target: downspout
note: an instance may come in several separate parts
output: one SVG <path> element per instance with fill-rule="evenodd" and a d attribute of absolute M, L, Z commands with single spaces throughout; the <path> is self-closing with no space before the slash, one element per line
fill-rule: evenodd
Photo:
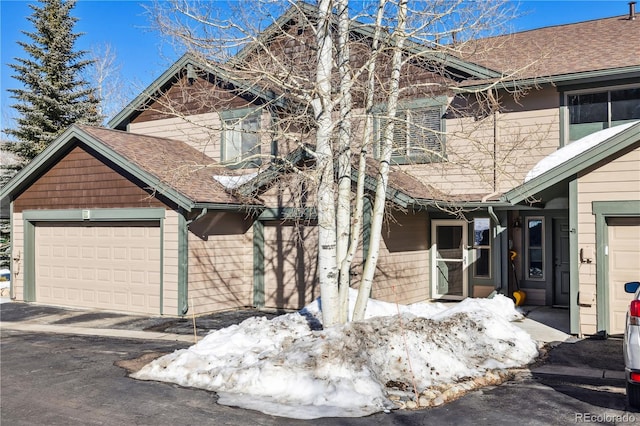
<path fill-rule="evenodd" d="M 190 220 L 186 222 L 187 227 L 188 226 L 192 223 L 197 221 L 203 217 L 208 213 L 208 208 L 204 207 L 201 211 L 195 218 Z"/>
<path fill-rule="evenodd" d="M 183 214 L 179 214 L 178 259 L 179 263 L 178 267 L 179 269 L 178 274 L 179 278 L 178 287 L 178 315 L 186 315 L 189 310 L 188 293 L 188 245 L 189 225 L 200 219 L 206 215 L 208 211 L 206 207 L 193 219 L 187 221 Z"/>

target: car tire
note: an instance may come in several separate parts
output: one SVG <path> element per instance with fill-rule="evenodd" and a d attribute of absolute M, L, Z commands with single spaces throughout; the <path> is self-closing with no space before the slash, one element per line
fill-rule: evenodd
<path fill-rule="evenodd" d="M 627 382 L 627 396 L 629 405 L 634 408 L 640 408 L 640 384 L 634 384 Z"/>

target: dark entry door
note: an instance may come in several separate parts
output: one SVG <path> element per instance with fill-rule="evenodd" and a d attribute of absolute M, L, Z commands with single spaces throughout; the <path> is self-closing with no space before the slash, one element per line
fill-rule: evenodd
<path fill-rule="evenodd" d="M 554 259 L 554 305 L 569 306 L 570 290 L 570 263 L 569 258 L 570 254 L 569 243 L 569 226 L 568 219 L 564 218 L 560 219 L 554 219 L 553 223 Z"/>

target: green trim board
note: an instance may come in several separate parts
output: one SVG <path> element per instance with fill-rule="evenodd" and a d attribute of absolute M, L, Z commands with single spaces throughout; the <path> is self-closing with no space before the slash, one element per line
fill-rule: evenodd
<path fill-rule="evenodd" d="M 23 257 L 24 266 L 23 287 L 23 297 L 25 302 L 32 302 L 36 301 L 35 293 L 35 224 L 28 220 L 23 220 Z"/>
<path fill-rule="evenodd" d="M 596 244 L 596 265 L 601 265 L 596 270 L 596 280 L 597 286 L 596 290 L 597 298 L 597 333 L 607 334 L 610 328 L 609 319 L 609 266 L 607 248 L 608 250 L 608 228 L 607 219 L 613 217 L 640 217 L 640 200 L 622 200 L 620 201 L 596 201 L 592 202 L 592 212 L 595 216 Z"/>
<path fill-rule="evenodd" d="M 80 128 L 73 125 L 47 147 L 42 153 L 37 156 L 0 190 L 0 198 L 13 197 L 24 190 L 35 181 L 38 177 L 66 155 L 68 151 L 78 144 L 86 146 L 110 162 L 150 187 L 154 188 L 157 193 L 161 194 L 182 208 L 189 210 L 193 209 L 194 201 L 163 182 L 155 176 L 139 167 L 104 144 L 100 140 L 85 132 Z"/>
<path fill-rule="evenodd" d="M 570 320 L 570 331 L 572 335 L 580 335 L 580 315 L 578 301 L 579 290 L 580 286 L 579 275 L 579 252 L 578 248 L 579 239 L 578 196 L 578 183 L 575 179 L 569 182 L 569 236 L 570 258 L 570 298 L 569 302 Z"/>
<path fill-rule="evenodd" d="M 107 127 L 115 129 L 125 130 L 133 115 L 139 113 L 144 106 L 155 96 L 173 82 L 183 70 L 187 71 L 189 67 L 199 69 L 224 81 L 231 84 L 237 88 L 256 97 L 264 99 L 279 106 L 284 106 L 284 101 L 276 97 L 271 92 L 258 90 L 256 85 L 249 82 L 243 82 L 230 75 L 228 71 L 212 63 L 206 63 L 196 58 L 192 53 L 186 53 L 173 64 L 122 110 L 107 123 Z"/>
<path fill-rule="evenodd" d="M 489 88 L 506 89 L 512 89 L 518 87 L 523 87 L 536 86 L 544 84 L 552 84 L 558 86 L 562 86 L 566 84 L 576 84 L 618 80 L 621 79 L 636 79 L 640 77 L 640 66 L 636 65 L 632 66 L 589 71 L 549 76 L 542 76 L 517 80 L 501 81 L 492 80 L 476 84 L 463 85 L 458 88 L 454 88 L 455 92 L 463 94 L 479 90 L 485 90 Z"/>
<path fill-rule="evenodd" d="M 264 240 L 264 224 L 261 220 L 256 220 L 253 225 L 253 305 L 257 308 L 263 308 L 265 304 L 264 260 L 265 241 Z"/>
<path fill-rule="evenodd" d="M 501 200 L 515 204 L 522 202 L 548 188 L 565 180 L 572 179 L 580 172 L 606 159 L 627 148 L 635 146 L 640 147 L 640 122 L 638 122 L 587 150 L 582 152 L 523 184 L 510 190 L 501 197 Z"/>
<path fill-rule="evenodd" d="M 178 213 L 178 214 L 178 282 L 177 315 L 184 316 L 189 310 L 190 306 L 188 298 L 188 271 L 189 251 L 188 237 L 189 233 L 188 226 L 188 222 L 183 211 Z"/>

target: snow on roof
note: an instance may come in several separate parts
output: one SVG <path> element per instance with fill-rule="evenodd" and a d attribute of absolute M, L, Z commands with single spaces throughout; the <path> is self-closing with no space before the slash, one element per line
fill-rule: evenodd
<path fill-rule="evenodd" d="M 632 122 L 602 130 L 584 137 L 561 148 L 539 161 L 527 174 L 524 180 L 525 183 L 562 164 L 580 154 L 592 148 L 627 129 L 639 121 Z"/>
<path fill-rule="evenodd" d="M 225 188 L 230 189 L 235 189 L 249 181 L 259 174 L 256 172 L 249 173 L 240 175 L 213 175 L 213 179 L 222 184 Z"/>

